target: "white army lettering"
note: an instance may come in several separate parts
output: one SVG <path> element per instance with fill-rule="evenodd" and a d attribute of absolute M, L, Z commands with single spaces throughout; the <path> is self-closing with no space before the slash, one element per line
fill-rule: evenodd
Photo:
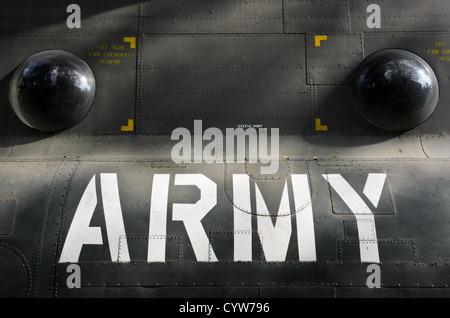
<path fill-rule="evenodd" d="M 233 182 L 233 216 L 234 228 L 230 229 L 234 234 L 234 261 L 252 261 L 252 233 L 258 233 L 266 261 L 285 261 L 291 237 L 292 229 L 289 198 L 286 179 L 278 211 L 278 216 L 275 224 L 267 217 L 269 213 L 265 201 L 256 182 L 254 189 L 258 214 L 256 218 L 258 230 L 252 228 L 252 215 L 241 210 L 250 210 L 250 177 L 245 174 L 236 174 L 232 176 Z M 201 221 L 217 203 L 217 184 L 203 174 L 176 174 L 173 186 L 197 186 L 200 191 L 200 199 L 194 204 L 172 203 L 172 222 L 183 222 L 197 261 L 202 262 L 215 262 L 219 261 L 215 254 Z M 89 226 L 97 204 L 95 174 L 85 189 L 73 218 L 58 263 L 78 263 L 83 245 L 103 245 L 101 228 Z M 356 217 L 359 239 L 361 263 L 379 263 L 378 246 L 374 215 L 368 206 L 347 181 L 339 174 L 324 174 L 323 178 L 332 186 Z M 120 201 L 117 174 L 111 173 L 100 173 L 101 196 L 103 203 L 108 244 L 112 262 L 130 262 L 125 229 Z M 148 249 L 147 262 L 166 262 L 167 217 L 168 211 L 168 197 L 171 186 L 169 174 L 155 174 L 151 193 Z M 290 179 L 293 191 L 293 199 L 297 213 L 294 214 L 297 230 L 296 234 L 298 249 L 299 261 L 316 262 L 315 232 L 313 218 L 313 210 L 307 174 L 293 174 Z M 387 174 L 379 173 L 370 173 L 367 178 L 363 193 L 376 209 L 380 199 Z"/>

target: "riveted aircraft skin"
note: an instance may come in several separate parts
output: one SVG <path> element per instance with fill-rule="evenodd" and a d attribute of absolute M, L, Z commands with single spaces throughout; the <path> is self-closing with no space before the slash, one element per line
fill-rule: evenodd
<path fill-rule="evenodd" d="M 1 0 L 0 42 L 4 48 L 0 56 L 0 291 L 2 297 L 363 297 L 444 297 L 450 295 L 450 216 L 448 212 L 450 187 L 450 94 L 448 90 L 450 51 L 449 4 L 448 0 L 412 1 L 383 0 L 307 1 L 300 0 L 246 1 L 223 0 L 79 1 Z M 428 65 L 427 72 L 435 75 L 438 85 L 431 84 L 438 102 L 424 122 L 406 131 L 383 130 L 360 114 L 354 100 L 355 78 L 359 67 L 371 54 L 388 49 L 407 51 Z M 48 50 L 71 53 L 87 64 L 95 80 L 95 100 L 82 119 L 62 130 L 49 132 L 33 128 L 15 111 L 23 93 L 17 71 L 27 59 Z M 60 86 L 61 105 L 74 98 Z M 42 107 L 42 99 L 31 98 L 30 106 Z M 417 90 L 408 91 L 418 103 L 421 96 Z M 59 119 L 47 117 L 48 128 Z M 247 140 L 238 138 L 247 132 Z"/>

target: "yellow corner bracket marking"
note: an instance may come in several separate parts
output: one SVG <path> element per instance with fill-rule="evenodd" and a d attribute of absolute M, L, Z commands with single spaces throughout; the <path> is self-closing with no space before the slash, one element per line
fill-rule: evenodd
<path fill-rule="evenodd" d="M 326 41 L 327 39 L 327 35 L 319 35 L 315 36 L 315 45 L 316 47 L 320 47 L 321 45 L 321 41 Z"/>
<path fill-rule="evenodd" d="M 136 37 L 124 37 L 124 42 L 128 42 L 130 43 L 130 47 L 131 49 L 135 49 L 136 47 Z"/>
<path fill-rule="evenodd" d="M 316 131 L 328 131 L 328 127 L 327 125 L 323 125 L 321 124 L 321 120 L 318 118 L 316 118 L 315 121 L 315 127 Z"/>
<path fill-rule="evenodd" d="M 126 126 L 121 126 L 121 131 L 133 131 L 134 129 L 134 123 L 133 119 L 128 119 L 128 125 Z"/>

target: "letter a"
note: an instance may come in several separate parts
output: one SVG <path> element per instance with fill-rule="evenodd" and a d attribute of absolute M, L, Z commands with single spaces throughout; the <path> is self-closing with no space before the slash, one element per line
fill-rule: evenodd
<path fill-rule="evenodd" d="M 81 10 L 79 5 L 75 4 L 70 4 L 67 8 L 66 13 L 71 13 L 68 17 L 66 23 L 68 28 L 72 29 L 75 28 L 81 28 Z"/>
<path fill-rule="evenodd" d="M 372 13 L 367 19 L 366 24 L 367 22 L 367 27 L 371 29 L 376 28 L 381 28 L 381 10 L 380 6 L 375 4 L 372 4 L 367 7 L 367 13 Z"/>
<path fill-rule="evenodd" d="M 70 264 L 67 268 L 66 273 L 71 273 L 68 277 L 66 281 L 66 283 L 67 287 L 71 289 L 76 288 L 81 288 L 81 270 L 78 264 Z"/>
<path fill-rule="evenodd" d="M 74 263 L 78 262 L 83 245 L 103 245 L 103 239 L 100 227 L 91 227 L 90 223 L 97 205 L 97 197 L 95 175 L 94 175 L 85 190 L 78 206 L 67 234 L 66 240 L 63 247 L 60 258 L 59 263 Z M 111 258 L 112 262 L 129 262 L 130 260 L 120 201 L 116 174 L 100 174 L 101 184 L 101 189 L 107 235 Z"/>
<path fill-rule="evenodd" d="M 173 162 L 178 163 L 191 163 L 191 136 L 189 131 L 185 128 L 176 128 L 172 133 L 171 140 L 180 140 L 181 137 L 183 139 L 173 147 L 171 153 L 171 158 Z M 182 154 L 180 154 L 181 152 L 182 150 Z"/>
<path fill-rule="evenodd" d="M 367 268 L 366 272 L 369 273 L 371 273 L 368 277 L 366 281 L 368 288 L 381 288 L 380 266 L 377 264 L 370 264 Z"/>

